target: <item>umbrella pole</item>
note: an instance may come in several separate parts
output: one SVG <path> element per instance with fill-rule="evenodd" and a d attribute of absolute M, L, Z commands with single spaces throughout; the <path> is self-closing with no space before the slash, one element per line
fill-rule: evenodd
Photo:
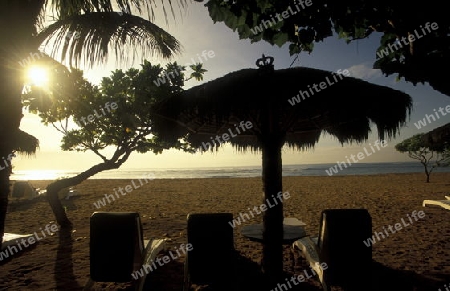
<path fill-rule="evenodd" d="M 264 191 L 264 199 L 263 203 L 267 205 L 267 211 L 264 212 L 263 219 L 264 230 L 263 233 L 263 243 L 262 270 L 271 284 L 275 284 L 282 279 L 283 269 L 283 205 L 281 199 L 278 198 L 278 193 L 282 193 L 282 176 L 281 147 L 275 142 L 269 144 L 264 146 L 262 151 L 263 167 L 262 175 Z"/>
<path fill-rule="evenodd" d="M 261 138 L 262 150 L 262 174 L 264 197 L 263 204 L 267 205 L 267 209 L 263 215 L 263 223 L 264 227 L 263 234 L 262 270 L 271 284 L 275 284 L 282 279 L 283 269 L 283 207 L 282 198 L 279 197 L 282 192 L 282 169 L 281 148 L 284 142 L 283 136 L 280 132 L 278 125 L 277 111 L 269 103 L 263 113 L 261 128 L 262 132 Z"/>
<path fill-rule="evenodd" d="M 283 275 L 283 206 L 282 199 L 279 198 L 282 193 L 282 168 L 281 149 L 284 143 L 284 134 L 281 133 L 280 124 L 280 112 L 277 104 L 271 96 L 275 96 L 276 92 L 271 92 L 274 85 L 270 85 L 274 70 L 273 61 L 273 57 L 267 57 L 263 55 L 256 63 L 260 71 L 261 84 L 268 87 L 267 95 L 262 101 L 264 105 L 261 112 L 261 133 L 259 140 L 262 147 L 262 174 L 264 197 L 263 203 L 267 208 L 263 215 L 263 239 L 262 270 L 269 284 L 269 287 L 273 286 L 282 281 Z"/>

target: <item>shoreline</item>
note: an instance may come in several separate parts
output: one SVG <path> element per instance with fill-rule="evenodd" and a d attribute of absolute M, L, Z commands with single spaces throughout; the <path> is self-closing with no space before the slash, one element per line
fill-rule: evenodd
<path fill-rule="evenodd" d="M 156 179 L 200 178 L 219 178 L 248 177 L 262 177 L 262 171 L 261 164 L 257 166 L 243 166 L 184 168 L 169 168 L 165 169 L 157 168 L 136 169 L 136 168 L 111 170 L 98 173 L 89 179 L 134 179 L 146 174 L 153 174 Z M 342 170 L 338 167 L 338 173 L 332 170 L 337 166 L 331 163 L 325 164 L 295 164 L 283 165 L 282 176 L 319 176 L 323 177 L 328 176 L 341 176 L 385 174 L 414 173 L 421 173 L 425 171 L 420 163 L 412 162 L 398 162 L 394 163 L 356 163 L 346 167 L 342 165 Z M 56 180 L 60 177 L 74 177 L 86 169 L 77 171 L 69 170 L 20 170 L 16 169 L 11 177 L 12 180 Z M 435 173 L 446 172 L 450 172 L 450 167 L 441 167 L 434 170 Z"/>
<path fill-rule="evenodd" d="M 376 173 L 370 174 L 366 173 L 358 174 L 338 174 L 329 176 L 328 174 L 322 175 L 282 175 L 283 178 L 291 177 L 318 178 L 346 177 L 358 177 L 375 176 L 398 175 L 418 175 L 426 173 L 418 171 L 419 172 L 406 172 L 394 173 L 396 172 L 388 173 Z M 191 177 L 169 178 L 159 178 L 155 175 L 151 180 L 177 180 L 206 179 L 235 179 L 262 178 L 262 175 L 259 176 L 248 176 L 243 177 L 231 176 L 224 176 L 202 177 Z M 128 178 L 115 178 L 97 177 L 93 176 L 88 178 L 87 180 L 136 180 L 144 178 L 142 175 Z M 58 179 L 10 179 L 11 182 L 18 181 L 27 181 L 31 182 L 35 181 L 42 182 L 52 182 Z M 450 167 L 449 171 L 433 172 L 430 177 L 432 178 L 435 174 L 450 174 Z M 71 178 L 72 176 L 68 177 Z"/>

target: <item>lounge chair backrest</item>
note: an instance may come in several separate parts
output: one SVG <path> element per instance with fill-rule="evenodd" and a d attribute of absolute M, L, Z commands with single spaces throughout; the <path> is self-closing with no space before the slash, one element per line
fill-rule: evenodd
<path fill-rule="evenodd" d="M 196 213 L 194 214 L 189 214 L 187 219 L 188 225 L 187 233 L 188 239 L 188 243 L 192 244 L 192 250 L 187 253 L 188 265 L 190 281 L 199 284 L 208 284 L 225 277 L 233 272 L 233 263 L 234 243 L 233 228 L 228 223 L 234 219 L 232 213 Z"/>
<path fill-rule="evenodd" d="M 358 284 L 358 279 L 362 282 L 367 282 L 367 276 L 371 274 L 370 269 L 372 262 L 372 246 L 367 247 L 363 242 L 372 236 L 372 223 L 370 213 L 365 209 L 327 209 L 322 212 L 318 241 L 319 255 L 321 262 L 325 262 L 329 268 L 324 273 L 328 282 L 334 285 L 344 285 L 350 282 L 353 284 Z"/>
<path fill-rule="evenodd" d="M 144 248 L 143 243 L 142 227 L 139 214 L 132 212 L 94 212 L 90 219 L 90 273 L 91 279 L 97 282 L 128 282 L 132 280 L 131 274 L 139 266 L 135 263 L 143 261 L 140 257 Z"/>

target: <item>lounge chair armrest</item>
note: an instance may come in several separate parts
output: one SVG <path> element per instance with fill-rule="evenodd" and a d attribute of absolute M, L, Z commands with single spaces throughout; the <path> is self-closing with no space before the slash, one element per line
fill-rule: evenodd
<path fill-rule="evenodd" d="M 427 205 L 436 205 L 448 210 L 450 210 L 450 200 L 423 200 L 423 202 L 422 206 L 425 207 Z"/>
<path fill-rule="evenodd" d="M 142 265 L 146 264 L 150 264 L 151 262 L 155 260 L 156 256 L 161 252 L 167 250 L 167 248 L 166 239 L 152 239 L 148 240 L 144 240 L 145 248 L 143 255 L 143 260 Z"/>
<path fill-rule="evenodd" d="M 166 239 L 151 239 L 149 240 L 144 240 L 145 249 L 142 255 L 142 263 L 140 267 L 146 265 L 151 265 L 152 263 L 156 258 L 159 253 L 163 251 L 166 251 L 167 249 Z M 152 272 L 145 272 L 144 276 L 140 278 L 138 283 L 136 286 L 138 291 L 143 291 L 147 280 L 147 276 Z"/>
<path fill-rule="evenodd" d="M 297 249 L 301 251 L 303 255 L 311 265 L 316 265 L 316 263 L 320 263 L 319 252 L 317 245 L 314 240 L 314 238 L 308 237 L 303 237 L 293 243 L 292 247 L 295 251 Z"/>
<path fill-rule="evenodd" d="M 324 280 L 324 270 L 321 266 L 320 256 L 319 255 L 319 251 L 317 243 L 318 239 L 317 237 L 311 237 L 307 236 L 309 237 L 304 237 L 294 242 L 292 245 L 293 250 L 300 250 L 305 258 L 309 263 L 310 267 L 315 271 L 322 285 L 324 290 L 329 290 Z"/>

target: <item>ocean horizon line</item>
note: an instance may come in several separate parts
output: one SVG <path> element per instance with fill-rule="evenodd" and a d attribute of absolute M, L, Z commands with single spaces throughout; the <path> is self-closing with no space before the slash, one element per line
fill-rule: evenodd
<path fill-rule="evenodd" d="M 262 177 L 262 167 L 260 166 L 227 166 L 221 167 L 213 166 L 209 167 L 187 168 L 129 168 L 105 171 L 97 174 L 88 179 L 137 179 L 142 177 L 151 173 L 157 179 L 203 178 L 225 178 L 248 177 Z M 287 164 L 283 165 L 283 176 L 331 176 L 354 175 L 389 174 L 390 173 L 410 173 L 423 172 L 424 168 L 419 162 L 409 161 L 405 162 L 356 163 L 348 166 L 341 169 L 332 175 L 327 174 L 331 167 L 335 167 L 337 163 L 309 164 Z M 58 170 L 15 170 L 11 176 L 11 180 L 53 180 L 75 176 L 83 171 L 65 170 Z M 441 167 L 434 170 L 437 172 L 450 172 L 450 167 Z"/>

